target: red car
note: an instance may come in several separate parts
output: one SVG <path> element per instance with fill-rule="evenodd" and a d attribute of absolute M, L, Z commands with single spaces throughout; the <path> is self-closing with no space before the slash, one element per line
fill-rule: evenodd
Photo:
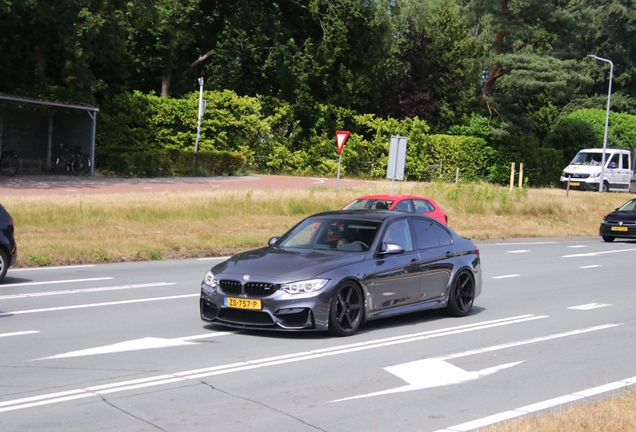
<path fill-rule="evenodd" d="M 373 195 L 360 197 L 351 202 L 343 207 L 342 210 L 369 209 L 383 209 L 403 211 L 411 213 L 418 213 L 435 219 L 447 225 L 448 223 L 448 218 L 444 211 L 430 198 L 418 196 L 402 195 Z"/>

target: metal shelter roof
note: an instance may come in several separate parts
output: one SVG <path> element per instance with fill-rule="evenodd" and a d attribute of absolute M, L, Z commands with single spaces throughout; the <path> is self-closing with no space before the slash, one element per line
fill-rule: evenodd
<path fill-rule="evenodd" d="M 11 103 L 27 105 L 55 107 L 69 109 L 76 109 L 95 112 L 99 111 L 98 108 L 87 104 L 79 103 L 71 103 L 45 100 L 27 97 L 14 96 L 0 93 L 0 101 L 6 101 Z"/>

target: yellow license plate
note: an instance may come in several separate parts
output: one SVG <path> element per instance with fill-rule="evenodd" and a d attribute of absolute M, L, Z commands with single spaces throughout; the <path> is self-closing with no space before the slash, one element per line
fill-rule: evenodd
<path fill-rule="evenodd" d="M 257 299 L 247 299 L 226 297 L 224 300 L 225 307 L 234 308 L 250 309 L 261 310 L 262 308 L 262 304 L 261 300 Z"/>
<path fill-rule="evenodd" d="M 610 229 L 613 231 L 620 231 L 624 232 L 628 231 L 628 227 L 622 226 L 614 226 Z"/>
<path fill-rule="evenodd" d="M 578 182 L 570 182 L 570 186 L 575 187 L 581 186 L 580 185 L 580 183 Z"/>

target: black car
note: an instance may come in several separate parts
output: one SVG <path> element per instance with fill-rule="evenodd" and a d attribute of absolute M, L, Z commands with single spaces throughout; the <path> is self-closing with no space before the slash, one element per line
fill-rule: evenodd
<path fill-rule="evenodd" d="M 632 199 L 604 217 L 599 228 L 599 234 L 605 242 L 612 242 L 616 238 L 636 239 L 636 199 Z"/>
<path fill-rule="evenodd" d="M 479 250 L 470 239 L 463 238 L 441 223 L 426 216 L 381 210 L 345 210 L 315 214 L 303 220 L 281 236 L 270 239 L 268 246 L 236 255 L 207 272 L 201 286 L 200 313 L 202 320 L 242 329 L 328 330 L 336 336 L 352 335 L 365 321 L 429 309 L 445 308 L 451 316 L 465 316 L 470 312 L 475 298 L 481 293 L 482 281 Z"/>
<path fill-rule="evenodd" d="M 15 263 L 17 256 L 17 246 L 14 239 L 14 227 L 12 218 L 2 205 L 0 203 L 0 281 L 3 280 L 9 267 Z"/>

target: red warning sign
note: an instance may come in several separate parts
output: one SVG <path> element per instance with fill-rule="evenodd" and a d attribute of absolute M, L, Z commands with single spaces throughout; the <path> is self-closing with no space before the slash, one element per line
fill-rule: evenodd
<path fill-rule="evenodd" d="M 336 131 L 336 135 L 337 153 L 341 154 L 343 148 L 347 139 L 348 139 L 350 132 L 348 131 Z"/>

